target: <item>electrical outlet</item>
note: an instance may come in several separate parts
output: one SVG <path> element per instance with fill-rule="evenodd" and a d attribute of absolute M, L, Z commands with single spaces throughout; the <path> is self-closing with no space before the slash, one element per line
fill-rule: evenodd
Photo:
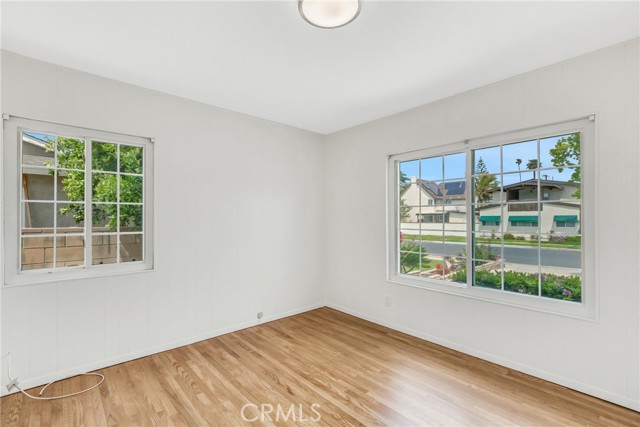
<path fill-rule="evenodd" d="M 6 386 L 7 390 L 10 391 L 15 387 L 17 387 L 19 383 L 18 380 L 17 376 L 16 378 L 12 379 Z"/>
<path fill-rule="evenodd" d="M 391 305 L 391 298 L 390 296 L 386 296 L 385 299 L 385 306 L 387 307 L 391 307 L 392 303 Z"/>
<path fill-rule="evenodd" d="M 258 312 L 257 315 L 257 317 L 259 320 L 263 318 L 263 312 Z"/>

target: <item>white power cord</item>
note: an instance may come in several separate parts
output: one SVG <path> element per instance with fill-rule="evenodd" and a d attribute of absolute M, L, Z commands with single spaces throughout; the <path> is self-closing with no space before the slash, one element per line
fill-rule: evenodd
<path fill-rule="evenodd" d="M 39 400 L 53 400 L 65 398 L 81 394 L 89 391 L 99 386 L 103 383 L 105 379 L 104 375 L 97 373 L 84 373 L 79 375 L 95 376 L 100 378 L 100 381 L 96 384 L 86 389 L 73 393 L 67 394 L 67 395 L 47 397 L 41 397 L 47 387 L 52 384 L 59 380 L 53 381 L 43 386 L 38 395 L 39 396 L 33 396 L 21 389 L 18 384 L 17 378 L 15 379 L 11 378 L 10 368 L 11 354 L 9 353 L 6 355 L 9 356 L 7 363 L 7 375 L 9 380 L 9 384 L 7 387 L 9 391 L 14 387 L 20 391 L 23 394 L 32 399 Z"/>

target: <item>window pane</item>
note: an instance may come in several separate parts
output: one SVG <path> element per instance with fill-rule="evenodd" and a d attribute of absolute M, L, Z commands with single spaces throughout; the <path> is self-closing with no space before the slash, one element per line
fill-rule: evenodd
<path fill-rule="evenodd" d="M 54 167 L 54 155 L 55 137 L 50 135 L 45 135 L 31 132 L 22 134 L 22 164 L 27 166 Z"/>
<path fill-rule="evenodd" d="M 513 268 L 513 266 L 505 265 L 504 274 L 504 290 L 507 291 L 530 295 L 539 295 L 539 276 L 537 270 L 537 264 L 535 267 L 537 271 L 530 271 L 533 269 L 523 268 Z"/>
<path fill-rule="evenodd" d="M 85 145 L 83 140 L 63 137 L 58 137 L 57 142 L 57 168 L 71 169 L 84 170 L 85 166 Z"/>
<path fill-rule="evenodd" d="M 537 168 L 537 163 L 538 165 L 537 141 L 533 140 L 529 141 L 505 145 L 502 148 L 502 164 L 503 172 L 513 172 L 515 171 L 522 172 L 523 177 L 527 177 L 531 178 L 531 173 L 527 170 L 531 168 Z"/>
<path fill-rule="evenodd" d="M 45 261 L 45 250 L 53 251 L 53 237 L 24 237 L 21 241 L 21 270 L 31 270 L 36 269 L 53 268 L 53 260 Z"/>
<path fill-rule="evenodd" d="M 464 180 L 466 173 L 466 153 L 457 153 L 444 156 L 444 180 L 454 180 L 459 179 Z"/>
<path fill-rule="evenodd" d="M 84 203 L 62 203 L 58 202 L 57 205 L 56 219 L 57 233 L 82 233 L 84 230 Z"/>
<path fill-rule="evenodd" d="M 125 235 L 119 235 L 119 242 L 120 258 L 119 262 L 123 263 L 128 262 L 134 262 L 143 260 L 143 234 L 129 234 Z"/>
<path fill-rule="evenodd" d="M 493 234 L 501 232 L 504 226 L 503 213 L 506 208 L 499 204 L 485 204 L 487 205 L 475 206 L 471 206 L 474 210 L 474 225 L 473 230 L 483 237 L 487 237 Z"/>
<path fill-rule="evenodd" d="M 136 176 L 120 175 L 120 201 L 124 203 L 142 203 L 143 199 L 143 180 L 141 176 Z"/>
<path fill-rule="evenodd" d="M 433 157 L 420 160 L 420 179 L 428 181 L 442 181 L 443 177 L 443 156 Z"/>
<path fill-rule="evenodd" d="M 84 240 L 82 236 L 78 236 L 73 238 L 70 235 L 65 238 L 61 238 L 57 239 L 56 248 L 56 254 L 55 267 L 58 268 L 78 266 L 84 265 Z M 77 243 L 81 241 L 81 245 Z M 68 242 L 70 246 L 66 246 Z"/>
<path fill-rule="evenodd" d="M 117 234 L 92 234 L 92 265 L 109 264 L 117 263 Z"/>
<path fill-rule="evenodd" d="M 92 217 L 92 230 L 94 233 L 99 232 L 113 232 L 117 231 L 117 204 L 93 204 Z"/>
<path fill-rule="evenodd" d="M 526 176 L 526 173 L 517 173 L 508 173 L 502 175 L 503 193 L 505 200 L 509 203 L 516 203 L 537 202 L 538 198 L 538 180 Z"/>
<path fill-rule="evenodd" d="M 473 286 L 484 287 L 495 289 L 502 289 L 502 267 L 499 261 L 491 260 L 474 260 L 472 261 L 474 268 L 474 275 Z"/>
<path fill-rule="evenodd" d="M 540 139 L 540 159 L 543 167 L 549 167 L 570 166 L 580 164 L 580 133 L 576 133 L 566 135 Z"/>
<path fill-rule="evenodd" d="M 59 170 L 58 173 L 57 200 L 84 201 L 85 195 L 85 173 L 77 171 L 69 171 Z"/>
<path fill-rule="evenodd" d="M 54 193 L 55 171 L 52 169 L 23 168 L 22 175 L 21 191 L 23 200 L 54 200 Z"/>
<path fill-rule="evenodd" d="M 143 174 L 143 148 L 131 146 L 121 145 L 120 148 L 120 172 L 127 173 Z"/>
<path fill-rule="evenodd" d="M 131 205 L 121 204 L 120 207 L 120 213 L 119 211 L 120 219 L 120 232 L 124 232 L 143 231 L 143 205 Z"/>
<path fill-rule="evenodd" d="M 548 298 L 559 299 L 568 301 L 581 302 L 582 284 L 581 273 L 580 269 L 572 268 L 566 268 L 554 266 L 541 266 L 541 296 Z"/>
<path fill-rule="evenodd" d="M 555 200 L 574 201 L 578 202 L 581 198 L 581 190 L 580 167 L 575 168 L 563 168 L 544 170 L 540 171 L 541 175 L 540 183 L 542 192 L 547 193 L 547 198 L 542 200 Z"/>
<path fill-rule="evenodd" d="M 533 295 L 538 295 L 539 238 L 537 232 L 532 233 L 512 231 L 504 234 L 504 246 L 503 250 L 504 260 L 504 289 L 508 291 Z"/>
<path fill-rule="evenodd" d="M 118 176 L 115 174 L 93 173 L 93 181 L 92 185 L 93 189 L 93 201 L 106 202 L 117 202 L 117 186 Z"/>
<path fill-rule="evenodd" d="M 92 166 L 94 170 L 117 172 L 117 145 L 115 144 L 92 141 Z"/>
<path fill-rule="evenodd" d="M 473 188 L 474 204 L 482 205 L 483 204 L 500 203 L 503 197 L 503 194 L 501 190 L 501 185 L 500 176 L 495 174 L 487 174 L 474 177 L 473 180 Z"/>
<path fill-rule="evenodd" d="M 466 258 L 461 256 L 453 256 L 451 257 L 445 257 L 444 263 L 445 270 L 445 274 L 444 279 L 451 282 L 462 283 L 467 283 L 466 266 Z"/>
<path fill-rule="evenodd" d="M 416 181 L 416 177 L 419 176 L 419 161 L 415 161 L 403 162 L 399 163 L 399 175 L 398 180 L 399 186 L 398 191 L 399 199 L 398 212 L 401 223 L 417 222 L 417 213 L 419 213 L 419 208 L 417 207 L 420 203 L 420 190 Z"/>
<path fill-rule="evenodd" d="M 445 273 L 444 270 L 444 257 L 437 255 L 428 255 L 423 257 L 421 265 L 421 271 L 420 276 L 432 279 L 437 279 L 442 280 Z"/>
<path fill-rule="evenodd" d="M 38 202 L 22 202 L 22 228 L 33 228 L 40 229 L 41 232 L 48 233 L 53 233 L 55 204 L 54 203 Z"/>
<path fill-rule="evenodd" d="M 474 155 L 473 163 L 474 167 L 473 174 L 499 173 L 501 172 L 500 167 L 500 147 L 498 146 L 481 149 L 473 151 Z"/>
<path fill-rule="evenodd" d="M 401 248 L 400 257 L 400 273 L 404 274 L 417 275 L 420 273 L 420 268 L 423 257 L 420 251 L 420 246 L 416 243 L 403 243 L 400 248 Z"/>

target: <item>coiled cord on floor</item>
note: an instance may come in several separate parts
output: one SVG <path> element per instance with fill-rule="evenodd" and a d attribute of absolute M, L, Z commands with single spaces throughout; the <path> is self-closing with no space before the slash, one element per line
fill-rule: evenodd
<path fill-rule="evenodd" d="M 21 393 L 30 398 L 36 400 L 53 400 L 65 398 L 78 395 L 89 391 L 101 385 L 105 381 L 105 376 L 101 374 L 97 373 L 84 373 L 79 375 L 94 376 L 99 377 L 100 381 L 96 384 L 86 389 L 76 392 L 60 396 L 45 397 L 41 397 L 47 387 L 54 383 L 58 381 L 58 380 L 50 382 L 42 387 L 37 397 L 30 394 L 25 391 L 16 383 L 12 385 L 12 389 L 14 387 L 20 391 Z M 6 356 L 9 356 L 7 363 L 7 375 L 11 383 L 15 380 L 11 376 L 10 365 L 10 353 Z"/>

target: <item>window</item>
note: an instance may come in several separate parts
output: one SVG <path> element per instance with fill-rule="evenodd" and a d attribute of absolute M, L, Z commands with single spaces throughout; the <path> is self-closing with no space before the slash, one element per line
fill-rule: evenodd
<path fill-rule="evenodd" d="M 437 148 L 390 156 L 389 200 L 395 201 L 390 206 L 389 280 L 395 282 L 562 313 L 574 313 L 591 316 L 594 312 L 593 268 L 584 261 L 593 259 L 593 251 L 583 244 L 593 229 L 583 205 L 592 188 L 592 176 L 584 179 L 584 169 L 591 170 L 593 162 L 593 120 L 585 119 L 545 127 L 478 139 Z M 421 203 L 421 194 L 402 191 L 406 184 L 400 177 L 408 181 L 413 178 L 423 181 L 423 191 L 436 198 L 436 206 Z M 399 221 L 405 208 L 417 217 L 417 223 Z"/>
<path fill-rule="evenodd" d="M 445 223 L 449 222 L 449 215 L 445 213 L 444 218 L 442 214 L 420 214 L 420 222 L 425 223 L 441 223 L 445 222 Z"/>
<path fill-rule="evenodd" d="M 6 283 L 18 283 L 101 274 L 112 272 L 150 269 L 152 265 L 152 179 L 152 143 L 147 139 L 107 133 L 21 119 L 11 118 L 5 127 L 5 158 L 19 158 L 18 165 L 7 165 L 5 179 L 5 195 L 10 196 L 14 188 L 17 215 L 13 232 L 7 234 L 6 245 L 13 239 L 19 251 L 6 249 L 7 258 L 15 257 L 7 266 Z M 19 184 L 12 188 L 11 181 Z M 11 157 L 11 150 L 18 155 Z M 9 175 L 10 169 L 17 173 Z"/>

